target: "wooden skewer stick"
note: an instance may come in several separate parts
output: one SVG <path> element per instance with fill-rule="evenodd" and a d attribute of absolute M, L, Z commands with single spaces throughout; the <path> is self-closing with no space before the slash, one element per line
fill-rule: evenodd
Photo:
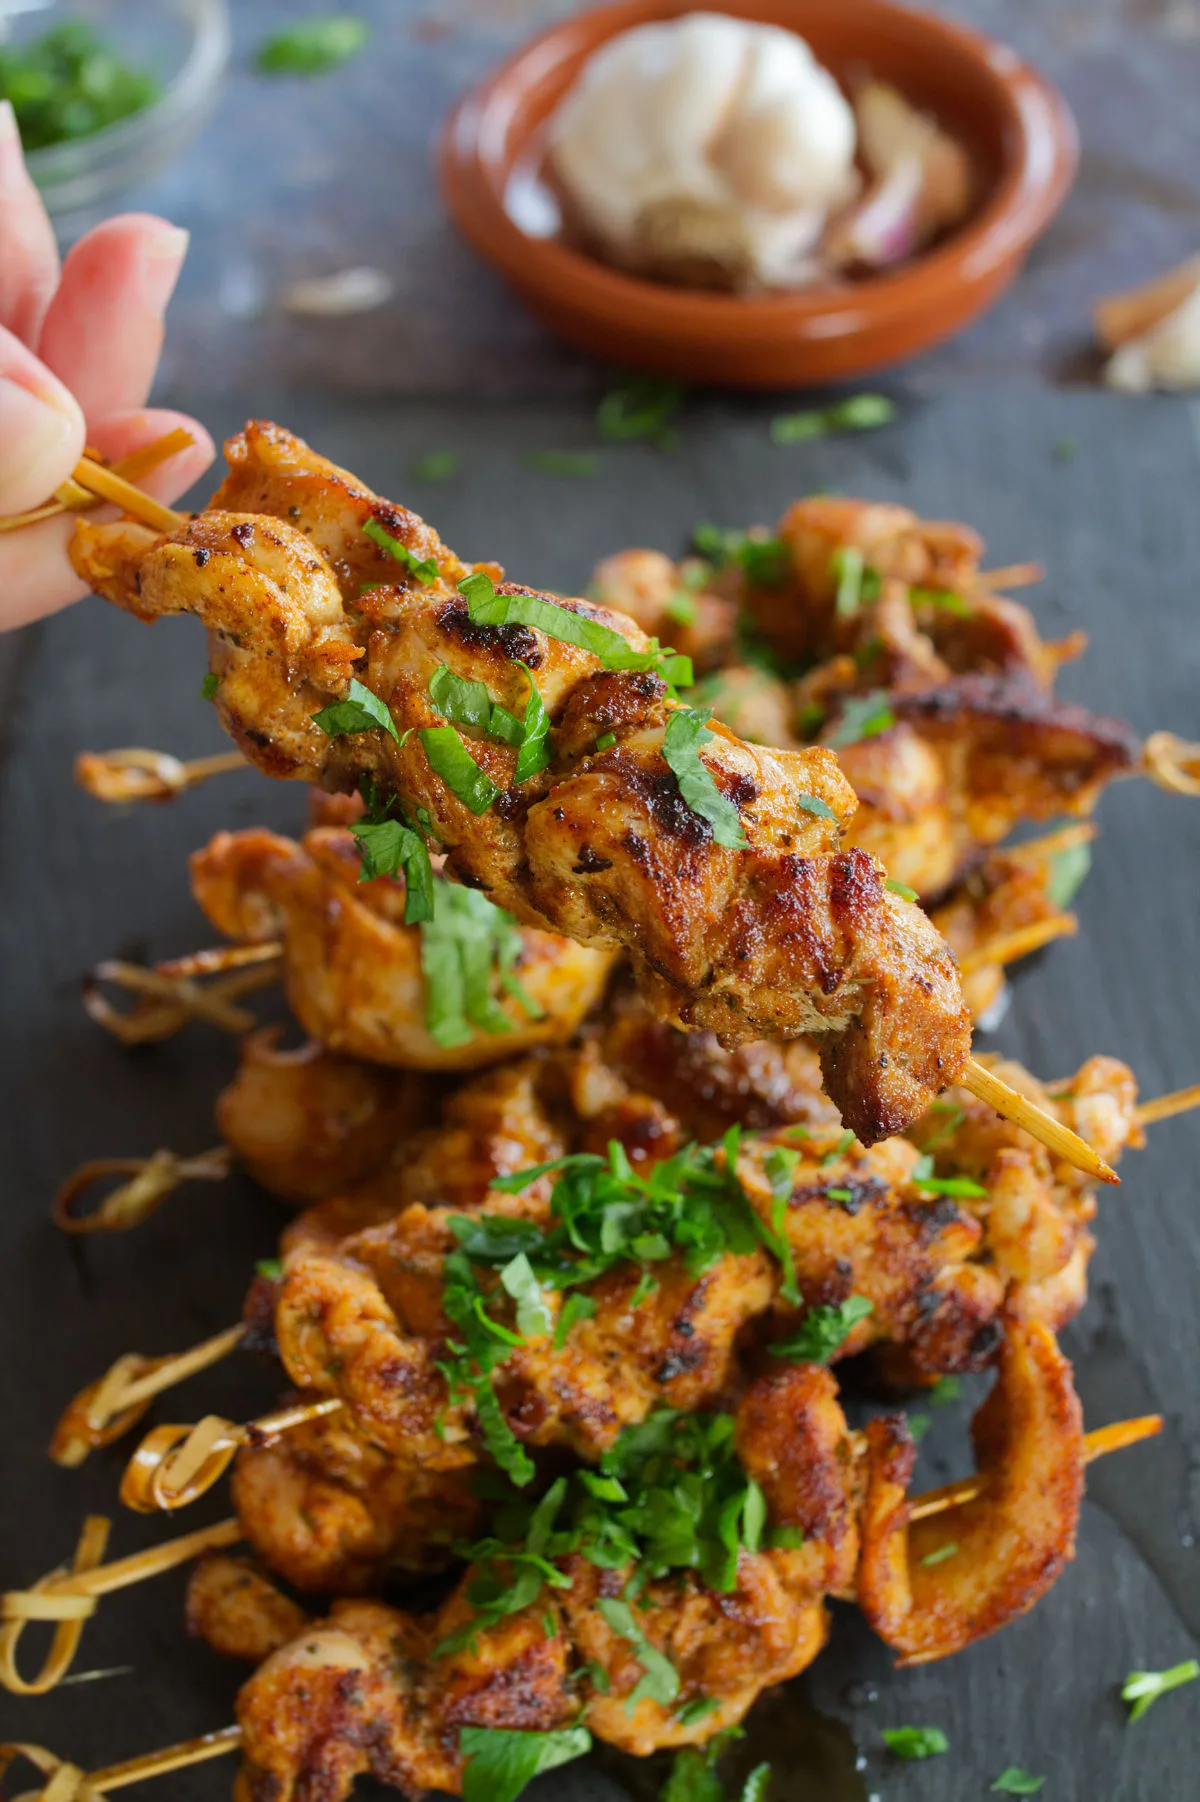
<path fill-rule="evenodd" d="M 1120 1180 L 1115 1171 L 1079 1136 L 1001 1080 L 974 1058 L 968 1060 L 961 1082 L 972 1094 L 992 1107 L 1000 1114 L 1028 1132 L 1051 1151 L 1091 1177 L 1109 1184 L 1118 1184 Z"/>
<path fill-rule="evenodd" d="M 1159 1415 L 1150 1415 L 1115 1423 L 1087 1434 L 1084 1439 L 1085 1461 L 1089 1463 L 1101 1457 L 1155 1436 L 1162 1430 L 1163 1418 Z M 987 1478 L 977 1475 L 924 1493 L 913 1500 L 909 1510 L 909 1521 L 926 1519 L 974 1500 L 986 1490 Z"/>
<path fill-rule="evenodd" d="M 1137 1110 L 1137 1119 L 1142 1126 L 1149 1125 L 1189 1111 L 1200 1106 L 1200 1083 L 1188 1087 L 1141 1104 Z"/>
<path fill-rule="evenodd" d="M 1193 798 L 1200 795 L 1200 744 L 1189 742 L 1170 732 L 1158 731 L 1149 735 L 1144 743 L 1140 770 L 1157 785 L 1169 791 Z"/>
<path fill-rule="evenodd" d="M 109 1158 L 89 1161 L 74 1172 L 61 1187 L 52 1202 L 52 1218 L 62 1231 L 74 1234 L 128 1230 L 146 1220 L 182 1182 L 190 1180 L 223 1181 L 231 1174 L 232 1154 L 228 1146 L 220 1145 L 200 1154 L 182 1158 L 170 1150 L 160 1149 L 147 1158 Z M 78 1202 L 92 1183 L 112 1175 L 127 1175 L 132 1179 L 109 1193 L 95 1211 L 82 1217 L 74 1211 Z"/>
<path fill-rule="evenodd" d="M 0 1779 L 14 1759 L 25 1758 L 49 1781 L 37 1792 L 28 1792 L 16 1802 L 90 1802 L 117 1789 L 236 1751 L 242 1742 L 241 1728 L 232 1726 L 88 1774 L 40 1746 L 26 1742 L 0 1743 Z"/>
<path fill-rule="evenodd" d="M 257 1024 L 253 1014 L 232 1005 L 233 999 L 273 985 L 281 975 L 283 946 L 279 940 L 204 950 L 148 968 L 111 959 L 97 965 L 84 986 L 82 1000 L 87 1014 L 125 1044 L 156 1043 L 171 1036 L 193 1018 L 240 1036 Z M 113 984 L 133 992 L 138 998 L 127 1012 L 116 1007 L 104 993 L 103 984 Z M 203 988 L 196 979 L 212 975 L 216 979 Z"/>
<path fill-rule="evenodd" d="M 165 1425 L 152 1430 L 133 1454 L 122 1479 L 120 1494 L 122 1502 L 136 1512 L 171 1511 L 187 1505 L 208 1491 L 219 1480 L 242 1445 L 261 1445 L 296 1427 L 338 1411 L 346 1405 L 338 1398 L 332 1397 L 286 1407 L 243 1426 L 211 1414 L 195 1425 Z"/>
<path fill-rule="evenodd" d="M 132 1353 L 120 1357 L 101 1378 L 85 1387 L 70 1403 L 58 1423 L 50 1447 L 50 1458 L 64 1468 L 77 1468 L 95 1448 L 113 1443 L 141 1419 L 155 1397 L 225 1358 L 240 1346 L 246 1330 L 240 1323 L 181 1353 L 152 1359 Z"/>
<path fill-rule="evenodd" d="M 1001 855 L 1018 858 L 1030 855 L 1048 859 L 1063 851 L 1093 842 L 1098 834 L 1095 824 L 1089 821 L 1081 821 L 1057 829 L 1050 833 L 1006 846 Z"/>
<path fill-rule="evenodd" d="M 175 429 L 110 466 L 112 474 L 134 481 L 194 444 L 193 435 L 182 428 Z M 69 480 L 56 491 L 54 498 L 25 513 L 0 519 L 0 533 L 16 530 L 68 512 L 77 511 L 97 505 L 99 497 L 76 480 Z M 94 452 L 88 451 L 89 461 L 100 461 Z"/>
<path fill-rule="evenodd" d="M 1060 937 L 1075 935 L 1078 924 L 1076 916 L 1070 913 L 1061 913 L 1036 921 L 985 942 L 959 956 L 960 971 L 965 976 L 991 965 L 1006 965 L 1027 955 Z"/>
<path fill-rule="evenodd" d="M 986 591 L 995 591 L 1035 585 L 1045 578 L 1045 567 L 1033 561 L 979 572 L 975 579 L 976 585 Z"/>
<path fill-rule="evenodd" d="M 146 800 L 171 800 L 186 790 L 217 775 L 249 767 L 240 751 L 234 750 L 184 762 L 168 753 L 142 747 L 125 747 L 104 753 L 84 752 L 75 757 L 74 776 L 77 784 L 96 799 L 115 804 Z"/>
<path fill-rule="evenodd" d="M 189 523 L 189 516 L 161 504 L 115 471 L 84 456 L 73 473 L 74 480 L 82 487 L 121 507 L 128 514 L 160 532 L 173 533 Z"/>
<path fill-rule="evenodd" d="M 86 1518 L 70 1571 L 54 1570 L 27 1590 L 6 1592 L 0 1599 L 0 1685 L 16 1695 L 41 1695 L 56 1687 L 68 1673 L 78 1648 L 84 1625 L 94 1612 L 99 1598 L 177 1567 L 209 1550 L 234 1544 L 244 1536 L 239 1522 L 233 1518 L 107 1564 L 101 1563 L 111 1523 L 103 1517 L 92 1516 Z M 36 1678 L 22 1678 L 16 1660 L 18 1643 L 24 1630 L 32 1621 L 56 1624 L 51 1647 Z"/>

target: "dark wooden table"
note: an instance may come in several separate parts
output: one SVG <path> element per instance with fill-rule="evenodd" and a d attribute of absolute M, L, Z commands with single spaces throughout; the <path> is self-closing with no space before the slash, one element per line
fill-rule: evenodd
<path fill-rule="evenodd" d="M 218 116 L 186 161 L 137 198 L 190 224 L 196 244 L 172 327 L 165 388 L 224 433 L 251 411 L 280 417 L 382 489 L 427 511 L 463 554 L 498 556 L 520 578 L 577 589 L 597 556 L 630 541 L 679 548 L 697 520 L 771 520 L 793 495 L 818 486 L 894 499 L 981 526 L 996 562 L 1042 557 L 1051 577 L 1034 602 L 1048 634 L 1086 626 L 1093 648 L 1063 682 L 1071 699 L 1200 738 L 1198 412 L 1184 400 L 1129 401 L 1050 379 L 1074 359 L 1092 292 L 1192 250 L 1200 213 L 1199 8 L 976 5 L 961 9 L 1037 57 L 1064 82 L 1085 123 L 1085 175 L 1014 296 L 963 339 L 888 381 L 901 417 L 883 432 L 776 450 L 766 435 L 771 403 L 697 398 L 685 413 L 679 450 L 605 449 L 593 481 L 532 474 L 526 452 L 595 445 L 591 405 L 605 375 L 547 343 L 441 221 L 426 165 L 429 134 L 451 95 L 554 7 L 462 5 L 442 9 L 372 3 L 379 43 L 371 59 L 304 88 L 234 78 Z M 63 1473 L 41 1455 L 64 1400 L 122 1351 L 168 1352 L 234 1321 L 252 1259 L 270 1254 L 281 1213 L 247 1182 L 184 1190 L 136 1235 L 67 1245 L 47 1222 L 47 1200 L 63 1174 L 87 1156 L 212 1143 L 212 1100 L 234 1063 L 231 1043 L 196 1026 L 164 1047 L 125 1054 L 82 1016 L 78 980 L 103 955 L 167 956 L 210 937 L 186 890 L 186 853 L 220 826 L 300 824 L 303 794 L 246 772 L 165 808 L 106 811 L 70 785 L 76 750 L 141 741 L 193 756 L 221 745 L 212 712 L 196 696 L 204 649 L 192 621 L 145 628 L 94 601 L 9 645 L 13 677 L 0 731 L 3 1163 L 0 1586 L 26 1582 L 66 1558 L 85 1510 L 115 1515 L 114 1556 L 221 1514 L 217 1497 L 169 1523 L 122 1515 L 114 1500 L 123 1447 Z M 1200 1684 L 1172 1696 L 1131 1729 L 1116 1693 L 1129 1669 L 1164 1667 L 1196 1654 L 1200 1635 L 1200 1454 L 1197 1169 L 1200 1116 L 1161 1126 L 1102 1203 L 1090 1305 L 1067 1339 L 1090 1424 L 1160 1408 L 1169 1422 L 1162 1439 L 1093 1469 L 1075 1563 L 1032 1617 L 949 1663 L 897 1675 L 852 1610 L 838 1608 L 833 1643 L 783 1704 L 790 1754 L 772 1802 L 971 1802 L 1010 1763 L 1046 1774 L 1045 1802 L 1181 1802 L 1194 1794 Z M 1026 972 L 998 1043 L 1047 1076 L 1070 1070 L 1095 1049 L 1127 1057 L 1150 1095 L 1199 1076 L 1200 808 L 1131 782 L 1105 797 L 1096 869 L 1080 900 L 1081 932 Z M 20 1705 L 0 1697 L 0 1735 L 43 1742 L 90 1768 L 228 1721 L 238 1674 L 182 1635 L 179 1573 L 100 1606 L 78 1668 L 134 1670 Z M 396 302 L 351 324 L 285 320 L 271 304 L 284 281 L 368 261 L 398 278 Z M 251 1414 L 275 1393 L 271 1373 L 236 1358 L 188 1385 L 156 1418 Z M 940 1412 L 922 1450 L 922 1484 L 965 1468 L 965 1408 Z M 948 1731 L 950 1756 L 902 1766 L 882 1753 L 880 1727 L 931 1722 Z M 591 1768 L 546 1779 L 545 1801 L 618 1802 L 616 1780 Z M 151 1792 L 202 1802 L 229 1794 L 230 1768 L 211 1765 Z M 461 452 L 462 474 L 437 488 L 411 482 L 411 461 L 433 448 Z M 290 7 L 249 0 L 237 8 L 240 55 Z"/>

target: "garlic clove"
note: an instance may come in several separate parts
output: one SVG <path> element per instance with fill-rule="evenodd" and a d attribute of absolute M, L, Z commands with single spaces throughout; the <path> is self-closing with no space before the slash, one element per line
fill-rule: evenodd
<path fill-rule="evenodd" d="M 1184 302 L 1200 282 L 1200 256 L 1196 256 L 1148 282 L 1103 298 L 1094 305 L 1093 318 L 1096 334 L 1105 349 L 1114 351 L 1131 338 L 1140 337 L 1164 320 Z"/>
<path fill-rule="evenodd" d="M 855 267 L 886 268 L 905 260 L 918 247 L 922 236 L 922 204 L 925 176 L 921 157 L 911 152 L 898 157 L 885 175 L 874 182 L 858 205 L 835 221 L 822 246 L 822 257 L 835 270 Z"/>
<path fill-rule="evenodd" d="M 1130 393 L 1144 393 L 1156 388 L 1177 391 L 1200 387 L 1200 260 L 1197 260 L 1190 288 L 1178 304 L 1139 335 L 1124 338 L 1105 367 L 1104 380 L 1110 386 Z"/>
<path fill-rule="evenodd" d="M 861 153 L 873 177 L 884 178 L 901 162 L 915 155 L 921 164 L 922 180 L 919 215 L 919 235 L 922 242 L 963 218 L 970 208 L 972 187 L 970 163 L 964 148 L 940 129 L 934 120 L 911 105 L 903 95 L 885 82 L 867 82 L 854 99 Z"/>

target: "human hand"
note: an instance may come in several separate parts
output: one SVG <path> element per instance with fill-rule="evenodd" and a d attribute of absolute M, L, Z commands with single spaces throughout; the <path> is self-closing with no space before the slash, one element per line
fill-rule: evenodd
<path fill-rule="evenodd" d="M 202 426 L 178 413 L 145 407 L 163 342 L 163 316 L 187 249 L 187 233 L 151 215 L 127 215 L 104 222 L 72 247 L 61 272 L 52 227 L 25 166 L 11 105 L 0 101 L 0 519 L 41 505 L 68 478 L 87 444 L 114 461 L 182 426 L 195 442 L 138 482 L 165 503 L 173 500 L 194 482 L 214 458 L 214 444 Z M 67 515 L 0 535 L 0 629 L 14 627 L 57 610 L 85 593 L 65 554 L 73 520 Z"/>

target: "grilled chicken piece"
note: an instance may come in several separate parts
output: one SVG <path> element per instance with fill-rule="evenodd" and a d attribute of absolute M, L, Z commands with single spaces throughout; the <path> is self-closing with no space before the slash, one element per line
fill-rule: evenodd
<path fill-rule="evenodd" d="M 690 657 L 697 675 L 722 666 L 729 662 L 737 641 L 738 607 L 735 599 L 709 592 L 704 584 L 709 569 L 702 559 L 691 558 L 677 564 L 658 550 L 628 549 L 605 559 L 596 566 L 587 590 L 589 599 L 632 618 L 642 630 Z"/>
<path fill-rule="evenodd" d="M 447 873 L 480 888 L 523 922 L 600 947 L 624 946 L 659 1008 L 685 1026 L 715 1031 L 724 1044 L 817 1034 L 826 1086 L 849 1124 L 865 1142 L 902 1129 L 964 1067 L 970 1028 L 953 961 L 925 917 L 889 889 L 873 859 L 836 841 L 855 804 L 828 751 L 758 752 L 717 727 L 701 762 L 738 814 L 748 847 L 727 850 L 686 802 L 661 750 L 669 712 L 664 685 L 653 674 L 605 670 L 597 657 L 525 626 L 478 626 L 454 586 L 465 568 L 416 517 L 384 502 L 276 427 L 256 426 L 229 446 L 233 473 L 211 508 L 178 533 L 146 545 L 129 526 L 78 525 L 74 546 L 75 566 L 110 599 L 147 619 L 182 610 L 200 614 L 212 631 L 218 711 L 248 755 L 268 770 L 348 788 L 363 774 L 400 799 L 450 850 Z M 331 698 L 345 696 L 351 674 L 386 701 L 400 730 L 441 726 L 428 686 L 439 666 L 485 684 L 500 704 L 520 714 L 529 695 L 528 667 L 554 724 L 552 766 L 514 790 L 515 750 L 502 743 L 472 738 L 471 754 L 501 792 L 497 804 L 477 816 L 431 767 L 419 735 L 398 744 L 382 730 L 327 739 L 311 718 Z M 627 618 L 576 600 L 555 604 L 615 631 L 640 653 L 647 639 Z M 372 521 L 439 575 L 427 581 L 399 566 L 362 531 Z M 799 803 L 814 796 L 836 816 L 837 828 Z"/>
<path fill-rule="evenodd" d="M 404 885 L 388 878 L 359 883 L 360 851 L 349 831 L 326 827 L 308 831 L 301 844 L 261 829 L 219 834 L 190 860 L 194 896 L 217 929 L 236 939 L 283 939 L 284 978 L 290 1006 L 308 1034 L 332 1049 L 374 1063 L 431 1071 L 472 1069 L 510 1057 L 537 1044 L 566 1042 L 603 993 L 614 955 L 539 930 L 514 928 L 513 973 L 528 1000 L 524 1001 L 502 989 L 497 976 L 494 999 L 507 1025 L 502 1032 L 473 1026 L 465 1042 L 444 1044 L 428 1030 L 420 929 L 404 925 Z"/>
<path fill-rule="evenodd" d="M 963 976 L 964 992 L 976 1021 L 989 1014 L 1003 997 L 1007 981 L 1004 962 L 976 962 L 977 956 L 1013 932 L 1053 920 L 1069 928 L 1073 921 L 1053 895 L 1057 851 L 1036 840 L 991 852 L 965 878 L 944 903 L 930 910 L 933 920 L 961 961 L 971 956 L 973 965 Z"/>
<path fill-rule="evenodd" d="M 245 1537 L 263 1564 L 302 1592 L 351 1594 L 376 1586 L 389 1575 L 442 1569 L 450 1560 L 452 1543 L 472 1536 L 480 1507 L 463 1473 L 431 1471 L 417 1464 L 393 1460 L 357 1430 L 345 1412 L 312 1421 L 268 1444 L 243 1447 L 234 1463 L 231 1498 Z"/>
<path fill-rule="evenodd" d="M 997 1383 L 972 1422 L 978 1467 L 987 1482 L 980 1496 L 946 1514 L 910 1524 L 907 1492 L 917 1453 L 902 1417 L 873 1421 L 867 1430 L 869 1478 L 863 1517 L 857 1599 L 873 1629 L 899 1654 L 900 1665 L 923 1664 L 956 1652 L 1030 1610 L 1071 1560 L 1084 1482 L 1085 1453 L 1081 1414 L 1068 1363 L 1045 1326 L 1010 1317 L 1000 1355 Z"/>
<path fill-rule="evenodd" d="M 276 1587 L 250 1557 L 211 1552 L 198 1562 L 189 1578 L 184 1616 L 189 1634 L 202 1639 L 221 1655 L 257 1665 L 303 1632 L 308 1618 L 304 1610 Z"/>

